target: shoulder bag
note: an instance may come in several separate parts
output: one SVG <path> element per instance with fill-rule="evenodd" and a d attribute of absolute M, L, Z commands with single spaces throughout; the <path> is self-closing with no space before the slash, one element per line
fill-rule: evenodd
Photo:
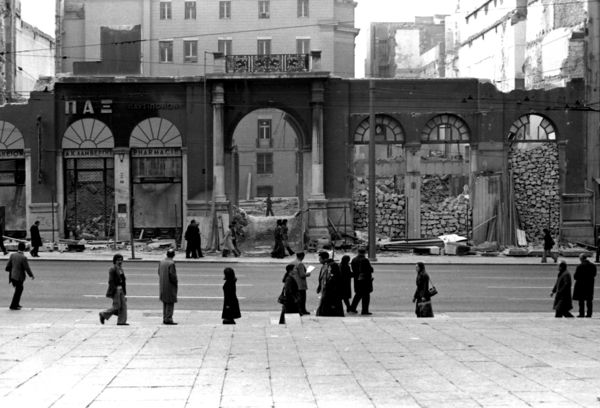
<path fill-rule="evenodd" d="M 429 295 L 431 297 L 432 297 L 439 293 L 433 284 L 431 279 L 430 276 L 428 282 L 429 289 L 428 287 Z"/>

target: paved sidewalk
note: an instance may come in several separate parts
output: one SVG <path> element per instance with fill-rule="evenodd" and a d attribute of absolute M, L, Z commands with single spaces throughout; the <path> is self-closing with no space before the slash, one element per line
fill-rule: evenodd
<path fill-rule="evenodd" d="M 466 255 L 462 256 L 450 255 L 414 255 L 410 253 L 406 253 L 387 251 L 381 251 L 377 255 L 376 265 L 399 265 L 414 264 L 420 260 L 428 264 L 471 265 L 535 265 L 541 263 L 541 257 L 515 257 L 500 255 L 495 257 L 476 255 Z M 83 252 L 40 252 L 40 258 L 31 258 L 27 252 L 26 254 L 31 262 L 51 260 L 56 261 L 93 261 L 112 262 L 113 255 L 118 252 L 124 256 L 126 261 L 158 261 L 165 258 L 166 250 L 162 251 L 135 251 L 135 260 L 131 260 L 132 256 L 131 250 L 127 251 L 115 251 L 103 249 L 87 250 Z M 202 263 L 226 262 L 231 263 L 262 263 L 287 264 L 296 257 L 291 255 L 283 259 L 275 259 L 265 255 L 260 256 L 252 253 L 244 254 L 237 258 L 233 257 L 223 258 L 220 253 L 205 253 L 205 258 L 195 259 L 185 259 L 185 250 L 178 250 L 175 260 L 179 262 Z M 576 265 L 580 263 L 578 257 L 559 257 L 559 261 L 564 260 L 570 265 Z M 305 263 L 318 263 L 317 253 L 306 253 Z M 345 253 L 341 251 L 335 251 L 335 258 L 338 262 Z M 7 259 L 9 255 L 0 255 L 0 260 Z M 347 252 L 351 257 L 355 256 L 357 252 Z M 551 258 L 547 265 L 554 265 Z M 593 257 L 589 260 L 594 261 Z"/>
<path fill-rule="evenodd" d="M 131 311 L 129 327 L 117 327 L 113 318 L 103 326 L 98 323 L 98 310 L 24 309 L 18 312 L 0 309 L 0 407 L 100 408 L 132 407 L 283 407 L 287 408 L 366 407 L 600 407 L 600 326 L 597 319 L 554 319 L 550 310 L 547 314 L 439 314 L 433 319 L 417 319 L 407 314 L 352 316 L 343 318 L 291 317 L 287 325 L 277 325 L 278 312 L 258 312 L 244 313 L 236 326 L 221 326 L 219 312 L 175 311 L 178 326 L 163 326 L 159 311 Z"/>

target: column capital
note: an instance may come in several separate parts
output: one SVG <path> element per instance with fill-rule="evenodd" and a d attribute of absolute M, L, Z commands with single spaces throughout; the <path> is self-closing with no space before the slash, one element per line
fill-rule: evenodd
<path fill-rule="evenodd" d="M 311 84 L 311 103 L 314 104 L 320 104 L 324 103 L 324 86 L 323 81 L 319 80 L 314 80 Z"/>
<path fill-rule="evenodd" d="M 224 85 L 222 82 L 218 82 L 213 84 L 212 99 L 212 103 L 216 105 L 221 105 L 225 103 L 224 98 Z"/>

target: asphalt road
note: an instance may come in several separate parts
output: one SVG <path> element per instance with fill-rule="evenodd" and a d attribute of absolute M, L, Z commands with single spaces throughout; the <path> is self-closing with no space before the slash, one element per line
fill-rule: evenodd
<path fill-rule="evenodd" d="M 467 265 L 455 266 L 431 265 L 427 270 L 439 292 L 433 299 L 434 312 L 552 312 L 552 300 L 549 296 L 557 275 L 556 264 L 530 266 L 512 266 L 508 265 L 486 266 Z M 26 308 L 73 308 L 106 309 L 111 303 L 105 296 L 110 263 L 96 262 L 58 262 L 36 261 L 31 263 L 36 279 L 27 279 L 21 304 Z M 223 269 L 228 264 L 202 264 L 178 263 L 177 268 L 180 284 L 178 309 L 218 310 L 222 308 Z M 237 276 L 237 292 L 242 311 L 279 311 L 279 305 L 276 300 L 282 288 L 281 280 L 284 272 L 282 265 L 236 264 L 234 268 Z M 415 271 L 413 265 L 375 265 L 375 278 L 370 311 L 375 313 L 396 312 L 411 312 L 415 309 L 411 301 L 415 288 Z M 128 305 L 130 309 L 159 310 L 163 307 L 158 298 L 157 262 L 126 262 L 123 266 L 127 277 Z M 318 302 L 317 288 L 318 264 L 308 281 L 309 286 L 307 308 L 311 311 L 316 309 Z M 5 279 L 0 291 L 0 304 L 8 306 L 14 290 Z"/>

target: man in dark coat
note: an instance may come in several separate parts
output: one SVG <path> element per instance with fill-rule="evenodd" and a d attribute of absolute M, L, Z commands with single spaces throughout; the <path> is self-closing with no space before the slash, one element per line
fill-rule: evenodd
<path fill-rule="evenodd" d="M 555 317 L 559 318 L 564 317 L 570 318 L 575 317 L 569 312 L 572 308 L 571 291 L 572 280 L 570 274 L 567 270 L 566 262 L 561 261 L 558 267 L 559 272 L 558 275 L 557 280 L 550 295 L 552 297 L 556 292 L 553 309 L 556 310 Z"/>
<path fill-rule="evenodd" d="M 38 252 L 39 247 L 42 246 L 42 242 L 41 237 L 39 231 L 39 226 L 40 222 L 39 221 L 35 221 L 35 223 L 31 226 L 30 230 L 31 240 L 31 245 L 32 249 L 31 249 L 30 253 L 32 257 L 39 257 Z"/>
<path fill-rule="evenodd" d="M 319 283 L 316 291 L 322 295 L 316 312 L 316 316 L 335 316 L 344 317 L 342 302 L 340 295 L 341 273 L 338 265 L 334 260 L 329 257 L 329 253 L 323 250 L 319 254 L 319 261 L 322 265 L 319 277 Z"/>
<path fill-rule="evenodd" d="M 274 214 L 272 208 L 272 201 L 271 196 L 269 193 L 266 200 L 266 216 L 274 216 Z"/>
<path fill-rule="evenodd" d="M 200 250 L 201 241 L 199 227 L 195 220 L 192 220 L 188 226 L 184 236 L 187 242 L 186 249 L 186 258 L 198 258 L 201 254 L 201 248 Z"/>
<path fill-rule="evenodd" d="M 8 253 L 4 245 L 4 236 L 3 238 L 4 232 L 4 221 L 2 217 L 0 217 L 0 249 L 3 251 L 4 255 L 7 255 Z"/>
<path fill-rule="evenodd" d="M 351 267 L 354 278 L 354 283 L 355 295 L 349 310 L 347 311 L 350 313 L 357 313 L 357 308 L 358 304 L 362 299 L 362 315 L 372 315 L 369 311 L 370 298 L 370 294 L 373 290 L 372 277 L 373 269 L 369 261 L 366 257 L 366 248 L 361 246 L 358 250 L 358 254 L 351 262 Z"/>
<path fill-rule="evenodd" d="M 29 266 L 27 258 L 23 253 L 26 247 L 24 242 L 19 242 L 18 247 L 18 252 L 11 254 L 5 270 L 10 273 L 9 278 L 9 282 L 14 286 L 15 290 L 11 304 L 9 308 L 12 310 L 21 310 L 20 300 L 24 289 L 23 285 L 27 274 L 33 279 L 35 278 Z"/>
<path fill-rule="evenodd" d="M 573 300 L 579 300 L 579 313 L 578 317 L 581 318 L 585 317 L 590 318 L 592 317 L 593 307 L 593 299 L 595 279 L 597 272 L 596 266 L 588 260 L 586 254 L 581 254 L 579 258 L 581 262 L 577 267 L 575 271 L 574 278 L 576 282 L 574 286 L 573 296 Z M 587 303 L 587 314 L 585 314 L 585 307 Z"/>
<path fill-rule="evenodd" d="M 163 304 L 163 324 L 170 325 L 174 325 L 178 324 L 173 321 L 174 305 L 177 301 L 178 285 L 178 281 L 174 259 L 175 253 L 174 249 L 168 249 L 166 259 L 160 261 L 158 270 L 159 280 L 159 297 Z"/>

